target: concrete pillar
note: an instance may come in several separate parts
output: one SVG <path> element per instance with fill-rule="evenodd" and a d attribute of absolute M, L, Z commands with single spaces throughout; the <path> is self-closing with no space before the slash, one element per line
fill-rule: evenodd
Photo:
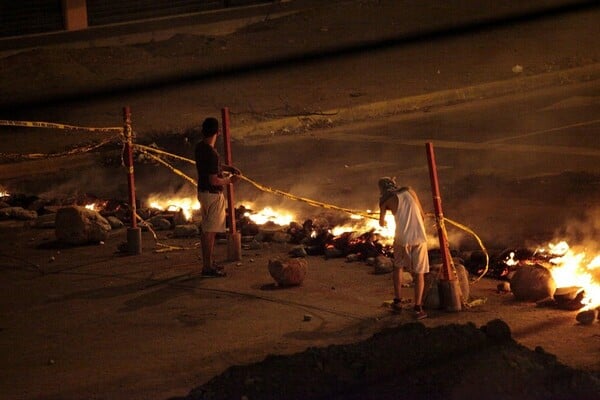
<path fill-rule="evenodd" d="M 62 4 L 63 16 L 66 30 L 70 31 L 77 30 L 86 29 L 88 25 L 87 9 L 86 0 L 62 0 Z"/>

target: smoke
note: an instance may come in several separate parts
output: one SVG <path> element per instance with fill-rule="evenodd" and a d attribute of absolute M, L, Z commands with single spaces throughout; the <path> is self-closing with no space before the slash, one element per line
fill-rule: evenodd
<path fill-rule="evenodd" d="M 600 207 L 596 207 L 585 211 L 581 217 L 571 219 L 566 222 L 565 226 L 557 229 L 554 236 L 556 241 L 566 240 L 571 247 L 579 247 L 584 248 L 588 252 L 596 254 L 600 253 L 600 243 L 598 243 L 598 237 L 600 237 Z"/>

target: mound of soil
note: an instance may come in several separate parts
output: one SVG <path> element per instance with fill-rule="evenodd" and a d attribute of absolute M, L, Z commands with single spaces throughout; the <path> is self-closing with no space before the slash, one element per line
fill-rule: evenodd
<path fill-rule="evenodd" d="M 600 380 L 597 375 L 573 369 L 558 362 L 555 357 L 539 347 L 532 351 L 514 341 L 509 327 L 503 320 L 496 319 L 479 328 L 472 324 L 461 325 L 455 324 L 426 329 L 421 323 L 411 323 L 385 330 L 362 342 L 348 345 L 334 345 L 324 348 L 314 348 L 289 356 L 269 356 L 261 362 L 245 366 L 234 366 L 189 393 L 185 400 L 216 399 L 361 399 L 478 399 L 594 399 L 600 392 Z"/>

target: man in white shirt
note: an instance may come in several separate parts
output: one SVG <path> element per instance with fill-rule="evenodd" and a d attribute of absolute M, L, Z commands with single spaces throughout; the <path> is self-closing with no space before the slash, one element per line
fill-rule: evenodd
<path fill-rule="evenodd" d="M 382 227 L 386 225 L 385 217 L 388 210 L 395 218 L 396 227 L 393 247 L 394 253 L 394 263 L 393 278 L 395 299 L 392 306 L 394 310 L 398 311 L 402 310 L 401 303 L 402 273 L 404 269 L 412 273 L 414 278 L 414 311 L 416 320 L 428 317 L 422 307 L 424 287 L 424 274 L 429 272 L 429 263 L 427 245 L 427 238 L 424 223 L 424 214 L 421 204 L 415 191 L 409 187 L 397 188 L 394 178 L 385 177 L 379 179 L 380 198 L 379 202 L 380 210 L 379 223 Z"/>

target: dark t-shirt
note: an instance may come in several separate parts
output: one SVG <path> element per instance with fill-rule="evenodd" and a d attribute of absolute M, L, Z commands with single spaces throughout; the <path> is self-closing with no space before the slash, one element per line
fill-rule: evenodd
<path fill-rule="evenodd" d="M 221 171 L 221 167 L 219 155 L 214 148 L 201 140 L 195 147 L 195 157 L 198 180 L 198 191 L 208 191 L 214 193 L 219 193 L 223 190 L 222 186 L 214 186 L 210 184 L 209 176 L 215 174 L 220 175 Z"/>

